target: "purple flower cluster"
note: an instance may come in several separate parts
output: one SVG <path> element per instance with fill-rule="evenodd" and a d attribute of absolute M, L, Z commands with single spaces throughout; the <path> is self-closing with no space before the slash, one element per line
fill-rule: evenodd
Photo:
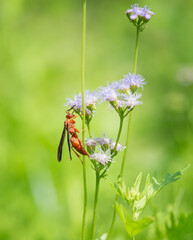
<path fill-rule="evenodd" d="M 103 150 L 100 150 L 100 152 L 94 152 L 94 153 L 90 155 L 92 159 L 93 159 L 104 166 L 108 165 L 111 161 L 112 163 L 112 159 L 110 153 L 106 151 L 105 153 Z"/>
<path fill-rule="evenodd" d="M 88 152 L 91 154 L 93 154 L 95 151 L 96 153 L 98 148 L 100 152 L 101 151 L 106 152 L 110 150 L 111 154 L 113 150 L 114 150 L 116 142 L 111 138 L 108 138 L 105 134 L 103 137 L 99 138 L 100 137 L 92 138 L 87 138 L 85 143 L 87 147 Z M 117 152 L 121 151 L 125 149 L 125 146 L 122 145 L 118 143 L 116 147 L 116 152 Z M 97 149 L 94 148 L 97 146 Z"/>
<path fill-rule="evenodd" d="M 141 104 L 142 102 L 138 100 L 141 98 L 141 94 L 140 94 L 136 92 L 141 86 L 142 90 L 143 88 L 144 83 L 145 85 L 144 78 L 140 75 L 129 73 L 130 74 L 124 76 L 124 78 L 119 81 L 112 82 L 111 84 L 108 83 L 107 87 L 101 87 L 100 90 L 99 95 L 102 102 L 107 101 L 108 101 L 113 108 L 120 113 L 121 113 L 127 110 L 132 110 L 135 106 Z"/>
<path fill-rule="evenodd" d="M 99 99 L 98 95 L 96 91 L 92 92 L 87 90 L 85 92 L 85 107 L 86 115 L 93 115 L 95 111 L 96 107 L 97 102 L 98 104 Z M 82 112 L 82 93 L 77 94 L 79 95 L 75 95 L 71 98 L 66 98 L 67 102 L 64 106 L 68 106 L 73 107 L 75 111 L 79 114 L 83 113 Z"/>
<path fill-rule="evenodd" d="M 94 115 L 97 103 L 106 101 L 110 103 L 110 104 L 117 112 L 121 114 L 125 111 L 125 114 L 136 106 L 142 103 L 139 99 L 141 98 L 141 94 L 137 93 L 138 88 L 143 88 L 145 79 L 141 75 L 129 73 L 129 74 L 125 75 L 123 79 L 109 83 L 108 82 L 106 87 L 100 87 L 100 89 L 93 92 L 86 90 L 85 93 L 86 122 L 89 123 L 93 116 Z M 82 94 L 80 93 L 77 95 L 75 95 L 71 98 L 67 98 L 67 103 L 64 105 L 66 106 L 74 107 L 73 108 L 77 114 L 82 114 Z"/>
<path fill-rule="evenodd" d="M 126 12 L 126 14 L 131 22 L 137 27 L 141 27 L 141 32 L 144 29 L 145 25 L 151 18 L 154 14 L 154 13 L 147 8 L 147 6 L 142 7 L 144 8 L 139 7 L 139 4 L 133 4 L 135 5 L 131 5 L 131 9 L 128 9 Z"/>
<path fill-rule="evenodd" d="M 111 84 L 107 83 L 107 87 L 103 88 L 105 87 L 101 87 L 100 89 L 101 91 L 99 93 L 100 98 L 102 102 L 104 101 L 113 102 L 117 100 L 117 93 L 115 87 L 113 87 L 113 84 Z"/>

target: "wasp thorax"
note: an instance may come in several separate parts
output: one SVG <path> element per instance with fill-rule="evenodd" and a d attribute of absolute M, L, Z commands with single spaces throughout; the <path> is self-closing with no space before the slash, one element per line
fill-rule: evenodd
<path fill-rule="evenodd" d="M 76 115 L 69 113 L 66 115 L 66 118 L 70 118 L 69 119 L 74 117 Z"/>

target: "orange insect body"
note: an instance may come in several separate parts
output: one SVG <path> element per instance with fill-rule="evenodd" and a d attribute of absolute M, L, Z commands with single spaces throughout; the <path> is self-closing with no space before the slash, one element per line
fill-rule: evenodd
<path fill-rule="evenodd" d="M 76 151 L 83 155 L 87 155 L 90 159 L 90 156 L 86 151 L 84 148 L 82 143 L 79 138 L 75 137 L 77 136 L 77 134 L 73 134 L 71 138 L 71 141 L 72 147 L 76 149 Z"/>
<path fill-rule="evenodd" d="M 73 118 L 74 118 L 78 117 L 73 114 L 71 114 L 67 112 L 66 119 L 64 123 L 64 126 L 66 130 L 67 130 L 69 126 L 69 130 L 70 134 L 72 134 L 78 132 L 79 132 L 75 127 L 75 122 Z"/>
<path fill-rule="evenodd" d="M 69 113 L 69 110 L 65 112 L 67 113 L 66 118 L 66 119 L 64 123 L 64 128 L 60 142 L 58 149 L 58 161 L 61 161 L 62 155 L 62 149 L 65 136 L 65 130 L 67 130 L 68 144 L 68 145 L 70 156 L 71 159 L 71 148 L 80 160 L 81 160 L 79 155 L 77 154 L 79 153 L 83 155 L 87 155 L 90 159 L 90 155 L 85 150 L 81 141 L 78 137 L 77 133 L 79 133 L 79 130 L 75 128 L 75 123 L 74 119 L 79 116 L 75 116 L 74 114 Z M 70 137 L 71 134 L 71 139 Z"/>

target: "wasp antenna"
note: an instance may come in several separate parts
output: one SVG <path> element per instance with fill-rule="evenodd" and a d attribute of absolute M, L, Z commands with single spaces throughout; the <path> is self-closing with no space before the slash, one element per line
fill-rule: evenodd
<path fill-rule="evenodd" d="M 67 112 L 68 112 L 73 109 L 75 109 L 73 108 L 77 105 L 73 105 L 71 108 L 66 111 Z"/>

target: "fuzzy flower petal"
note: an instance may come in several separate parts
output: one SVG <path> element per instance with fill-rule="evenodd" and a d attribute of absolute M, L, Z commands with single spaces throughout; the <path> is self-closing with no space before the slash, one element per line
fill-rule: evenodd
<path fill-rule="evenodd" d="M 129 86 L 137 88 L 141 87 L 143 90 L 143 85 L 147 83 L 143 82 L 146 80 L 139 74 L 130 73 L 126 75 L 124 75 L 124 78 L 122 80 L 122 85 L 131 85 Z"/>
<path fill-rule="evenodd" d="M 85 142 L 85 145 L 89 147 L 94 147 L 98 144 L 97 143 L 94 139 L 87 138 Z"/>
<path fill-rule="evenodd" d="M 112 162 L 111 156 L 106 152 L 100 151 L 102 152 L 98 153 L 96 152 L 90 155 L 92 159 L 96 160 L 98 162 L 103 165 L 105 165 L 109 163 L 110 162 Z"/>
<path fill-rule="evenodd" d="M 96 108 L 96 104 L 98 103 L 99 99 L 98 93 L 96 91 L 92 92 L 87 90 L 85 92 L 85 100 L 86 114 L 91 115 L 94 113 L 94 109 Z M 79 95 L 75 95 L 71 98 L 66 98 L 67 102 L 64 106 L 69 106 L 74 107 L 75 110 L 82 112 L 82 93 L 77 94 Z"/>
<path fill-rule="evenodd" d="M 147 6 L 144 6 L 144 8 L 139 7 L 139 5 L 137 4 L 135 4 L 131 6 L 131 9 L 129 9 L 126 11 L 126 15 L 128 15 L 128 17 L 132 20 L 134 20 L 138 18 L 139 17 L 143 17 L 147 20 L 149 20 L 154 14 L 153 12 L 149 10 Z"/>
<path fill-rule="evenodd" d="M 145 80 L 140 74 L 128 73 L 128 74 L 123 76 L 125 77 L 119 81 L 118 81 L 111 83 L 111 87 L 112 85 L 113 89 L 120 90 L 124 92 L 126 92 L 130 89 L 134 89 L 136 90 L 141 87 L 143 90 L 143 85 L 147 84 L 144 82 Z"/>
<path fill-rule="evenodd" d="M 139 94 L 133 93 L 135 94 L 130 93 L 129 95 L 122 95 L 124 100 L 125 105 L 131 109 L 137 105 L 143 104 L 141 103 L 143 102 L 137 100 L 141 98 L 141 94 Z"/>
<path fill-rule="evenodd" d="M 118 143 L 116 149 L 117 152 L 124 150 L 126 147 Z M 113 142 L 110 146 L 110 147 L 112 151 L 115 147 L 116 142 Z"/>
<path fill-rule="evenodd" d="M 112 84 L 108 84 L 107 87 L 101 87 L 100 90 L 99 95 L 102 102 L 106 101 L 111 102 L 113 102 L 117 100 L 117 94 Z"/>
<path fill-rule="evenodd" d="M 104 136 L 104 138 L 95 138 L 95 141 L 102 146 L 106 145 L 109 146 L 112 142 L 113 140 L 110 138 L 108 138 Z"/>

